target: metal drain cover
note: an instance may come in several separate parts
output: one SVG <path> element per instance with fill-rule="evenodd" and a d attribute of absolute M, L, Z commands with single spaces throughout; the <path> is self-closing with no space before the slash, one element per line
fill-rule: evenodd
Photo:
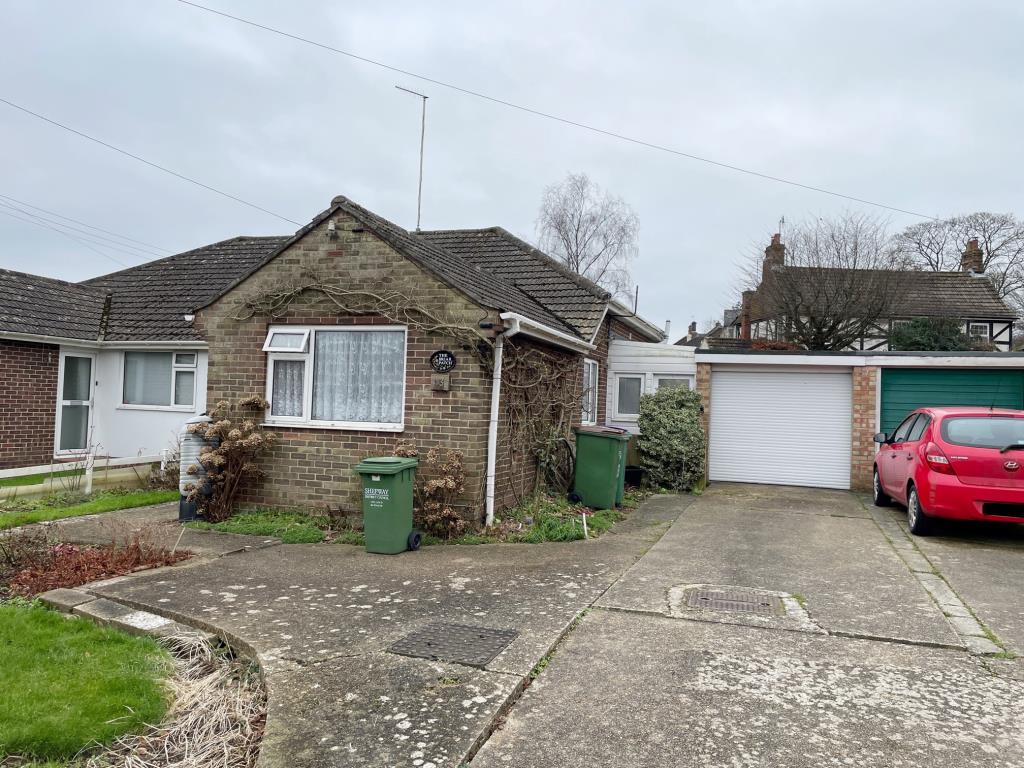
<path fill-rule="evenodd" d="M 709 609 L 719 611 L 723 611 L 775 615 L 783 613 L 783 605 L 779 597 L 738 590 L 695 589 L 687 590 L 685 602 L 688 607 Z"/>
<path fill-rule="evenodd" d="M 434 623 L 408 635 L 394 643 L 388 650 L 396 654 L 458 663 L 482 668 L 507 647 L 519 634 L 517 630 L 501 629 L 454 624 Z"/>

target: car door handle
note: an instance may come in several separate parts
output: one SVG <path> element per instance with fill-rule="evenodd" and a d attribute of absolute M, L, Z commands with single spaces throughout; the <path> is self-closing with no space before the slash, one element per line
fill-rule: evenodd
<path fill-rule="evenodd" d="M 906 456 L 906 460 L 909 461 L 910 461 L 913 459 L 913 455 L 911 454 L 907 454 Z"/>

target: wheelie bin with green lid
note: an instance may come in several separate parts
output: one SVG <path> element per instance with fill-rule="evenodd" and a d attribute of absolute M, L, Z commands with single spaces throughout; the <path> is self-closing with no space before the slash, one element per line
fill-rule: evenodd
<path fill-rule="evenodd" d="M 576 437 L 576 458 L 574 492 L 586 506 L 596 509 L 611 509 L 622 502 L 626 449 L 630 433 L 618 429 L 602 427 L 580 427 L 575 429 Z"/>
<path fill-rule="evenodd" d="M 417 459 L 391 456 L 365 458 L 356 468 L 362 479 L 365 546 L 368 553 L 393 554 L 419 549 L 422 535 L 413 529 L 413 491 Z"/>

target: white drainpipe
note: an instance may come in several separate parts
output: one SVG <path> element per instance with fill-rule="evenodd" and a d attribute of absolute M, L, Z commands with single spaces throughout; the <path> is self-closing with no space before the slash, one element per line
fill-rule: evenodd
<path fill-rule="evenodd" d="M 502 334 L 497 336 L 494 347 L 494 358 L 487 450 L 486 481 L 485 524 L 488 528 L 493 525 L 494 516 L 496 474 L 497 442 L 500 412 L 500 403 L 504 339 L 519 333 L 519 320 L 512 318 L 510 327 Z"/>

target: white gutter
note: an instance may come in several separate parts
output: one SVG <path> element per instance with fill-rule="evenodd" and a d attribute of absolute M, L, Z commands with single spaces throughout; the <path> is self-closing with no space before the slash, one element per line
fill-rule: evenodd
<path fill-rule="evenodd" d="M 571 335 L 532 320 L 516 313 L 507 312 L 499 314 L 502 320 L 512 322 L 516 333 L 520 333 L 543 341 L 581 353 L 594 350 L 596 346 Z M 513 335 L 507 332 L 506 336 Z"/>
<path fill-rule="evenodd" d="M 94 349 L 137 349 L 150 348 L 195 349 L 207 349 L 208 343 L 199 341 L 96 341 L 63 337 L 28 334 L 0 332 L 0 340 L 7 340 Z"/>

